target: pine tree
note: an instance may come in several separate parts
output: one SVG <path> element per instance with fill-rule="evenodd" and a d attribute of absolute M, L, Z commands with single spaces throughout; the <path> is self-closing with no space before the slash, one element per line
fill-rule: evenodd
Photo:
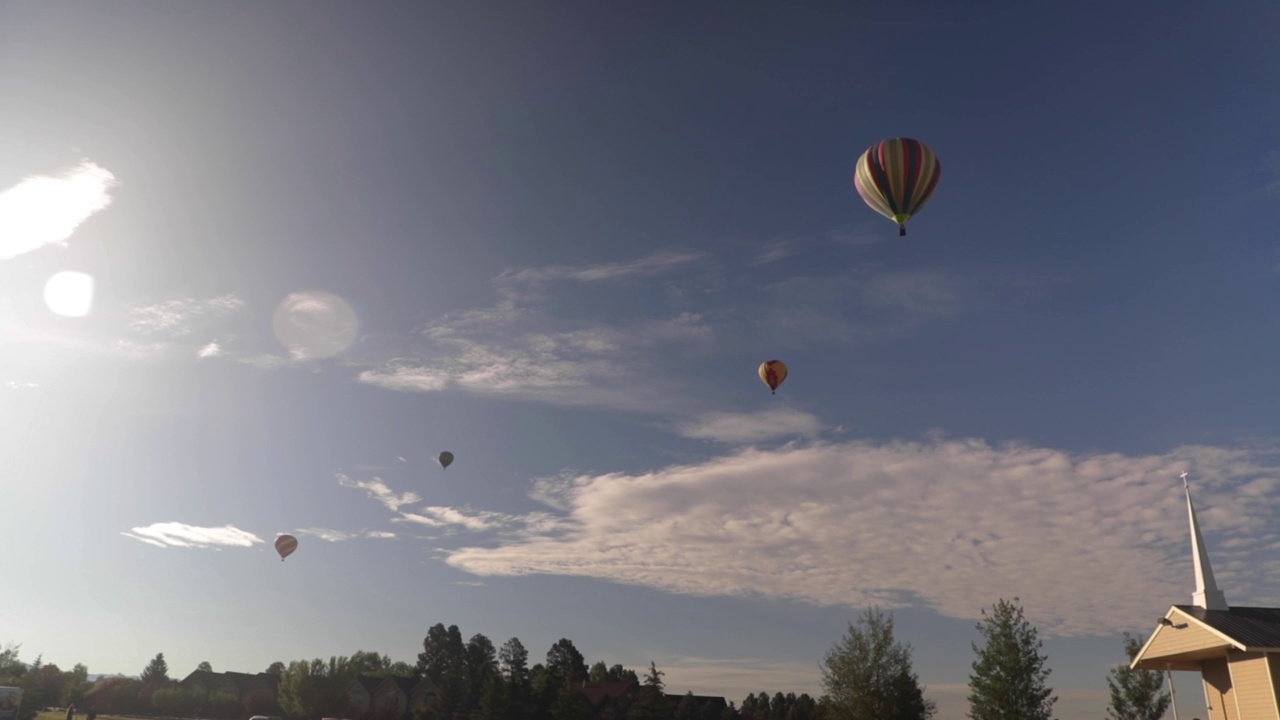
<path fill-rule="evenodd" d="M 972 646 L 977 655 L 970 678 L 969 717 L 973 720 L 1051 720 L 1053 706 L 1057 699 L 1046 683 L 1051 670 L 1045 666 L 1048 657 L 1040 654 L 1042 643 L 1038 638 L 1038 632 L 1025 618 L 1017 597 L 1011 602 L 1001 599 L 995 604 L 990 615 L 983 609 L 983 620 L 976 626 L 985 639 L 984 647 Z"/>
<path fill-rule="evenodd" d="M 922 688 L 912 668 L 911 646 L 895 641 L 893 633 L 893 619 L 876 608 L 868 608 L 860 618 L 857 625 L 850 623 L 846 634 L 826 655 L 822 670 L 824 687 L 830 697 L 832 717 L 838 720 L 926 720 L 934 715 L 936 707 L 933 701 L 924 699 Z M 760 716 L 768 707 L 767 699 L 762 705 Z"/>
<path fill-rule="evenodd" d="M 1107 680 L 1111 697 L 1107 715 L 1110 720 L 1160 720 L 1168 708 L 1171 698 L 1163 689 L 1163 680 L 1159 671 L 1135 670 L 1128 667 L 1142 647 L 1140 638 L 1124 633 L 1124 646 L 1129 662 L 1111 669 Z"/>
<path fill-rule="evenodd" d="M 169 680 L 167 673 L 167 664 L 162 653 L 158 653 L 149 663 L 142 673 L 140 678 L 143 686 L 155 686 L 167 684 Z"/>

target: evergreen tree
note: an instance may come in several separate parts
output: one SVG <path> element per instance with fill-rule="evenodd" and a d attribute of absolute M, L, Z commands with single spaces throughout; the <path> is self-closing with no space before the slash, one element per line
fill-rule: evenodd
<path fill-rule="evenodd" d="M 1046 666 L 1047 656 L 1039 654 L 1043 643 L 1038 639 L 1038 632 L 1025 618 L 1017 597 L 1011 602 L 1001 599 L 994 605 L 991 615 L 983 610 L 983 620 L 976 626 L 985 639 L 984 647 L 972 646 L 977 655 L 970 678 L 969 717 L 973 720 L 1051 720 L 1053 706 L 1057 699 L 1046 683 L 1051 670 Z"/>
<path fill-rule="evenodd" d="M 927 720 L 937 711 L 933 701 L 925 699 L 911 660 L 911 646 L 895 641 L 893 618 L 876 608 L 867 608 L 856 624 L 850 623 L 845 635 L 826 655 L 822 670 L 824 687 L 830 697 L 832 720 Z M 761 713 L 767 709 L 768 705 L 762 702 Z"/>
<path fill-rule="evenodd" d="M 198 664 L 196 671 L 212 672 L 211 664 L 207 661 L 203 661 Z"/>
<path fill-rule="evenodd" d="M 629 707 L 626 714 L 626 720 L 664 720 L 669 715 L 664 691 L 665 684 L 661 677 L 665 674 L 657 669 L 655 663 L 651 661 L 650 671 L 646 674 L 643 683 Z"/>
<path fill-rule="evenodd" d="M 169 678 L 167 674 L 167 664 L 162 653 L 158 653 L 149 663 L 143 671 L 141 675 L 141 682 L 144 687 L 163 685 L 169 683 Z"/>
<path fill-rule="evenodd" d="M 1124 647 L 1129 662 L 1111 670 L 1107 680 L 1111 697 L 1107 715 L 1110 720 L 1160 720 L 1168 709 L 1170 697 L 1163 689 L 1163 680 L 1159 671 L 1133 670 L 1129 666 L 1143 646 L 1140 638 L 1124 633 Z"/>

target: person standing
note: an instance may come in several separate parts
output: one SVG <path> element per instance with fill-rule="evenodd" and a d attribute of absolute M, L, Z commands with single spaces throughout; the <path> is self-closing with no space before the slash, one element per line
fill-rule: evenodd
<path fill-rule="evenodd" d="M 74 720 L 76 707 L 73 703 L 69 704 L 66 710 L 66 720 Z"/>
<path fill-rule="evenodd" d="M 86 715 L 86 720 L 95 720 L 97 715 L 96 710 L 92 707 L 87 710 Z"/>

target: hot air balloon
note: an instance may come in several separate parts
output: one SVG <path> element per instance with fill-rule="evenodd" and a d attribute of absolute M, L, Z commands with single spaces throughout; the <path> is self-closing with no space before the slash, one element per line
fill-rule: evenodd
<path fill-rule="evenodd" d="M 439 454 L 437 459 L 443 468 L 447 468 L 453 462 L 454 458 L 453 454 L 447 450 Z"/>
<path fill-rule="evenodd" d="M 882 141 L 869 148 L 858 160 L 854 176 L 854 185 L 859 195 L 873 210 L 899 224 L 899 236 L 906 235 L 906 222 L 920 210 L 930 198 L 937 186 L 940 176 L 940 164 L 932 150 L 918 140 L 904 138 L 895 138 Z"/>
<path fill-rule="evenodd" d="M 776 389 L 787 378 L 787 366 L 781 361 L 776 359 L 767 361 L 761 364 L 758 369 L 758 374 L 760 378 L 771 390 L 771 394 L 776 394 Z"/>
<path fill-rule="evenodd" d="M 280 556 L 282 561 L 296 550 L 298 545 L 298 541 L 294 536 L 286 534 L 279 535 L 275 542 L 275 548 Z"/>

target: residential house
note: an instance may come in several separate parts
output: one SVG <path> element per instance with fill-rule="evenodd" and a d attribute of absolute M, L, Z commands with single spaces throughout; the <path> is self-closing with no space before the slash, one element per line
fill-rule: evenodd
<path fill-rule="evenodd" d="M 374 707 L 373 701 L 374 691 L 385 678 L 360 674 L 353 679 L 349 690 L 353 712 L 356 717 L 363 717 L 371 713 Z"/>
<path fill-rule="evenodd" d="M 212 693 L 223 693 L 233 696 L 244 711 L 250 714 L 275 714 L 278 710 L 279 676 L 265 673 L 254 674 L 234 672 L 219 673 L 210 671 L 195 670 L 179 682 L 179 686 L 196 694 L 202 693 L 206 701 Z"/>
<path fill-rule="evenodd" d="M 419 681 L 411 677 L 384 677 L 365 675 L 358 675 L 352 682 L 350 689 L 352 704 L 352 714 L 358 717 L 408 718 L 419 707 L 427 703 L 436 694 L 436 685 L 427 677 Z"/>
<path fill-rule="evenodd" d="M 638 683 L 629 679 L 617 681 L 587 682 L 581 687 L 580 694 L 584 701 L 584 720 L 623 720 L 629 707 L 639 688 Z"/>

